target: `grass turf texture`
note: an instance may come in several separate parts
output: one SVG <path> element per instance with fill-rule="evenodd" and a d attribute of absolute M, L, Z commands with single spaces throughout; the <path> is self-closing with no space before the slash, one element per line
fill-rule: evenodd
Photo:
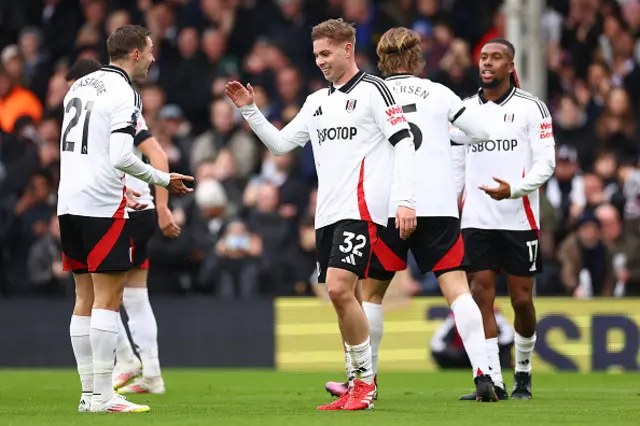
<path fill-rule="evenodd" d="M 640 375 L 636 373 L 618 375 L 538 373 L 533 376 L 534 399 L 530 401 L 504 401 L 494 404 L 458 401 L 456 397 L 470 390 L 471 378 L 469 372 L 409 373 L 388 373 L 380 376 L 380 397 L 373 412 L 316 412 L 316 406 L 332 400 L 323 387 L 325 380 L 341 378 L 339 373 L 333 374 L 235 370 L 191 370 L 171 369 L 164 371 L 168 393 L 164 395 L 130 396 L 131 401 L 150 404 L 153 412 L 146 414 L 81 414 L 76 412 L 80 391 L 76 372 L 69 370 L 0 370 L 0 425 L 32 426 L 39 425 L 92 425 L 244 425 L 305 425 L 353 425 L 354 420 L 368 426 L 383 425 L 518 425 L 640 425 Z M 512 375 L 506 374 L 507 380 L 510 388 Z"/>

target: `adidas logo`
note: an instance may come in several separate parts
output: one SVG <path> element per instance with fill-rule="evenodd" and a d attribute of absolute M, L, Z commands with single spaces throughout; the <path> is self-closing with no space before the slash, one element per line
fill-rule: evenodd
<path fill-rule="evenodd" d="M 313 117 L 322 115 L 322 108 L 320 107 L 314 112 Z"/>
<path fill-rule="evenodd" d="M 527 366 L 528 365 L 530 361 L 528 359 L 526 360 L 520 361 L 519 364 L 523 366 Z"/>
<path fill-rule="evenodd" d="M 351 255 L 348 255 L 344 258 L 341 261 L 344 263 L 351 265 L 355 265 L 356 263 L 354 254 L 349 254 Z"/>

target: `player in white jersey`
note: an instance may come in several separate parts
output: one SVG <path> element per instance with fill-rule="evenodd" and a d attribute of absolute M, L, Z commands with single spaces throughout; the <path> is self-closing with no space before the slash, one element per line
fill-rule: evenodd
<path fill-rule="evenodd" d="M 140 354 L 140 360 L 134 353 L 121 317 L 118 317 L 118 332 L 117 361 L 114 373 L 114 387 L 120 394 L 137 393 L 164 393 L 165 389 L 160 370 L 157 339 L 157 324 L 149 300 L 147 288 L 147 271 L 149 266 L 147 245 L 156 230 L 156 210 L 158 218 L 157 222 L 166 237 L 174 238 L 180 235 L 180 227 L 176 224 L 168 205 L 168 191 L 162 187 L 156 187 L 156 207 L 148 183 L 128 175 L 125 182 L 127 187 L 139 194 L 138 202 L 147 205 L 143 210 L 137 211 L 129 208 L 129 226 L 131 234 L 131 255 L 133 269 L 128 273 L 123 293 L 123 306 L 127 312 L 132 336 Z M 141 114 L 137 123 L 134 141 L 134 153 L 139 157 L 161 171 L 168 171 L 167 155 L 150 132 Z M 66 79 L 70 87 L 79 78 L 101 69 L 101 64 L 95 60 L 80 58 L 67 72 Z"/>
<path fill-rule="evenodd" d="M 166 187 L 170 192 L 181 193 L 191 192 L 182 182 L 193 178 L 177 174 L 163 172 L 143 163 L 132 151 L 135 129 L 140 112 L 140 97 L 131 86 L 131 79 L 144 79 L 153 60 L 151 40 L 147 29 L 136 26 L 125 26 L 112 33 L 107 42 L 111 64 L 79 79 L 72 85 L 63 102 L 65 111 L 62 127 L 60 184 L 58 194 L 58 208 L 64 269 L 73 272 L 76 285 L 76 301 L 70 325 L 71 341 L 82 385 L 82 394 L 78 410 L 82 412 L 149 412 L 149 406 L 134 404 L 113 392 L 112 377 L 117 342 L 118 314 L 126 272 L 131 269 L 130 246 L 130 229 L 128 225 L 126 207 L 141 209 L 146 206 L 134 198 L 129 198 L 124 181 L 126 173 L 138 177 L 144 181 Z"/>
<path fill-rule="evenodd" d="M 406 240 L 401 239 L 395 229 L 395 187 L 393 187 L 388 226 L 379 235 L 380 240 L 374 250 L 369 277 L 363 283 L 362 291 L 363 307 L 370 324 L 374 370 L 377 374 L 378 353 L 383 331 L 382 301 L 394 274 L 407 268 L 407 251 L 411 250 L 422 274 L 432 270 L 437 277 L 444 296 L 454 313 L 457 327 L 472 365 L 480 401 L 495 401 L 496 397 L 489 373 L 481 313 L 470 293 L 464 268 L 464 248 L 460 231 L 459 211 L 452 164 L 449 131 L 450 123 L 455 123 L 477 142 L 487 141 L 489 133 L 481 115 L 468 112 L 459 97 L 445 86 L 416 76 L 424 66 L 420 45 L 421 35 L 406 28 L 392 28 L 382 35 L 377 47 L 380 68 L 409 122 L 416 150 L 416 209 L 418 226 L 413 234 Z M 324 387 L 336 397 L 345 392 L 345 383 L 328 382 Z"/>
<path fill-rule="evenodd" d="M 319 24 L 312 29 L 313 49 L 317 64 L 330 84 L 329 88 L 319 90 L 309 95 L 297 116 L 281 132 L 268 122 L 253 102 L 253 92 L 250 85 L 246 88 L 237 82 L 228 83 L 225 93 L 241 110 L 243 116 L 266 146 L 276 155 L 288 152 L 311 141 L 315 158 L 319 184 L 316 214 L 316 247 L 320 282 L 325 282 L 338 318 L 339 326 L 349 358 L 349 368 L 355 372 L 353 386 L 343 398 L 318 408 L 322 410 L 359 410 L 372 408 L 375 388 L 367 319 L 356 295 L 359 278 L 368 277 L 371 255 L 379 241 L 378 232 L 387 222 L 390 189 L 394 164 L 398 170 L 398 209 L 396 213 L 397 224 L 401 236 L 406 239 L 415 228 L 415 214 L 413 166 L 414 146 L 406 119 L 383 80 L 358 70 L 355 60 L 355 28 L 341 19 L 332 19 Z"/>
<path fill-rule="evenodd" d="M 491 141 L 466 147 L 462 217 L 463 236 L 469 268 L 472 293 L 482 312 L 491 374 L 499 397 L 508 397 L 502 378 L 498 354 L 497 327 L 493 311 L 496 273 L 503 271 L 507 274 L 508 289 L 515 314 L 515 337 L 516 361 L 512 399 L 531 399 L 531 359 L 536 339 L 536 321 L 533 297 L 534 275 L 542 269 L 539 253 L 539 189 L 553 173 L 555 166 L 555 147 L 550 114 L 545 104 L 534 96 L 518 88 L 513 62 L 515 51 L 511 43 L 503 39 L 493 39 L 482 48 L 479 65 L 482 87 L 476 95 L 464 101 L 467 108 L 482 108 L 483 116 L 491 126 Z M 453 131 L 452 139 L 460 139 L 460 131 Z M 474 395 L 466 395 L 460 399 L 475 399 Z M 489 187 L 493 180 L 499 185 L 495 188 Z"/>

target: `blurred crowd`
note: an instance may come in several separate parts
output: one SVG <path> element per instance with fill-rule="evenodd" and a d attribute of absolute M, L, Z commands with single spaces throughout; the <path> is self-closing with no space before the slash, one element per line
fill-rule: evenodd
<path fill-rule="evenodd" d="M 193 195 L 172 198 L 171 207 L 184 232 L 174 241 L 157 234 L 150 243 L 151 262 L 150 287 L 152 292 L 184 293 L 199 292 L 225 297 L 308 295 L 315 268 L 313 217 L 317 184 L 310 147 L 279 157 L 270 156 L 223 95 L 225 83 L 232 79 L 253 83 L 257 103 L 265 115 L 280 128 L 293 118 L 309 93 L 326 85 L 313 62 L 309 29 L 325 18 L 341 16 L 357 27 L 357 62 L 361 69 L 376 74 L 375 44 L 383 32 L 392 26 L 405 26 L 420 32 L 426 65 L 423 75 L 448 86 L 463 98 L 474 93 L 478 88 L 477 62 L 480 48 L 488 39 L 505 35 L 505 14 L 499 0 L 23 0 L 0 2 L 0 291 L 4 294 L 72 294 L 72 279 L 61 268 L 59 232 L 55 211 L 63 98 L 66 93 L 65 71 L 78 58 L 92 58 L 106 63 L 105 38 L 117 27 L 131 23 L 145 24 L 153 33 L 155 59 L 146 83 L 138 88 L 143 100 L 143 113 L 152 132 L 169 155 L 171 170 L 195 175 L 197 184 Z M 640 99 L 640 0 L 548 0 L 543 18 L 548 92 L 535 94 L 546 100 L 553 114 L 558 167 L 543 192 L 541 252 L 545 270 L 537 278 L 536 294 L 569 295 L 574 297 L 640 295 L 640 144 L 638 124 Z M 437 290 L 433 276 L 415 276 L 415 294 L 435 294 Z"/>

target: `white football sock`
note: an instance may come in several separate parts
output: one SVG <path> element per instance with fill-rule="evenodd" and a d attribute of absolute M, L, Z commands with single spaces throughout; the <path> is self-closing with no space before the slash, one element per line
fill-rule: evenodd
<path fill-rule="evenodd" d="M 353 364 L 352 360 L 351 355 L 348 349 L 346 349 L 345 352 L 345 369 L 347 380 L 350 384 L 353 382 L 354 378 Z"/>
<path fill-rule="evenodd" d="M 382 337 L 383 335 L 383 310 L 382 305 L 363 301 L 362 306 L 367 317 L 369 325 L 370 333 L 372 356 L 372 363 L 374 375 L 377 375 L 378 371 L 378 355 Z"/>
<path fill-rule="evenodd" d="M 94 387 L 93 358 L 91 346 L 90 334 L 91 316 L 80 316 L 72 315 L 69 330 L 73 352 L 77 363 L 77 368 L 80 378 L 82 386 L 82 393 L 93 393 Z"/>
<path fill-rule="evenodd" d="M 354 346 L 346 345 L 348 353 L 350 351 L 355 378 L 369 384 L 373 383 L 374 378 L 370 340 L 368 337 L 365 342 Z"/>
<path fill-rule="evenodd" d="M 536 340 L 536 332 L 530 338 L 525 338 L 516 332 L 514 341 L 515 343 L 515 372 L 522 372 L 531 373 L 531 362 Z"/>
<path fill-rule="evenodd" d="M 490 374 L 487 356 L 484 331 L 482 317 L 480 310 L 470 294 L 463 294 L 456 299 L 451 305 L 451 309 L 453 313 L 457 329 L 472 366 L 474 378 L 482 374 Z"/>
<path fill-rule="evenodd" d="M 497 338 L 490 338 L 485 340 L 485 345 L 487 353 L 489 366 L 489 373 L 495 385 L 504 388 L 504 384 L 501 369 L 498 340 Z"/>
<path fill-rule="evenodd" d="M 100 403 L 105 403 L 111 399 L 113 395 L 112 377 L 115 360 L 115 355 L 117 344 L 118 327 L 117 322 L 118 312 L 100 309 L 92 309 L 90 338 L 93 357 L 94 383 L 94 398 Z"/>
<path fill-rule="evenodd" d="M 161 376 L 160 366 L 158 354 L 157 331 L 157 323 L 149 300 L 147 288 L 138 287 L 140 288 L 125 288 L 123 294 L 123 305 L 126 310 L 129 320 L 128 324 L 131 332 L 132 338 L 138 349 L 142 363 L 143 375 L 146 378 L 156 378 Z"/>
<path fill-rule="evenodd" d="M 117 358 L 117 362 L 127 364 L 138 364 L 139 362 L 138 358 L 134 354 L 128 335 L 122 320 L 121 314 L 118 314 L 117 318 L 118 322 L 118 328 L 117 351 L 116 350 Z"/>

